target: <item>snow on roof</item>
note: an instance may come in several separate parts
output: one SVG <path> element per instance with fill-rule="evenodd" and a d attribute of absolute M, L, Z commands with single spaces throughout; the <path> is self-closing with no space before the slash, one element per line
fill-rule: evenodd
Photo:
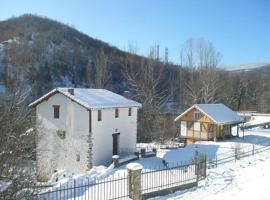
<path fill-rule="evenodd" d="M 30 104 L 29 106 L 35 106 L 37 105 L 46 99 L 50 98 L 50 97 L 56 93 L 60 93 L 69 98 L 73 100 L 84 107 L 89 108 L 87 109 L 103 108 L 124 107 L 141 107 L 141 104 L 135 101 L 126 98 L 122 96 L 112 92 L 105 89 L 97 89 L 77 88 L 72 88 L 73 90 L 74 89 L 74 95 L 70 94 L 68 91 L 69 88 L 56 88 Z"/>
<path fill-rule="evenodd" d="M 179 120 L 181 117 L 194 108 L 198 109 L 200 111 L 205 115 L 207 116 L 217 124 L 221 125 L 237 123 L 243 122 L 242 121 L 241 117 L 237 115 L 237 113 L 233 111 L 229 108 L 223 104 L 195 104 L 180 115 L 175 119 L 175 121 Z"/>

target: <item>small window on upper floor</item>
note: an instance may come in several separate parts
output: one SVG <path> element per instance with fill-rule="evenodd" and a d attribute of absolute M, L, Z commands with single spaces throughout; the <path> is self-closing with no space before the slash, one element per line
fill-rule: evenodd
<path fill-rule="evenodd" d="M 53 105 L 54 118 L 57 119 L 59 119 L 60 115 L 60 106 L 58 105 Z"/>
<path fill-rule="evenodd" d="M 201 113 L 199 112 L 194 112 L 194 121 L 198 121 L 201 117 Z"/>
<path fill-rule="evenodd" d="M 79 162 L 80 162 L 80 155 L 78 153 L 76 156 L 76 161 Z"/>
<path fill-rule="evenodd" d="M 118 118 L 119 116 L 119 109 L 117 107 L 115 110 L 115 118 Z"/>
<path fill-rule="evenodd" d="M 129 108 L 128 111 L 128 116 L 132 116 L 132 108 Z"/>
<path fill-rule="evenodd" d="M 98 110 L 98 121 L 102 121 L 102 111 L 100 110 Z"/>

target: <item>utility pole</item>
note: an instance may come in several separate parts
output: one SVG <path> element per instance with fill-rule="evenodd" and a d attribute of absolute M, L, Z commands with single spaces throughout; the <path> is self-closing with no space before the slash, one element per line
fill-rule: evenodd
<path fill-rule="evenodd" d="M 166 46 L 165 51 L 165 63 L 168 63 L 168 48 Z"/>

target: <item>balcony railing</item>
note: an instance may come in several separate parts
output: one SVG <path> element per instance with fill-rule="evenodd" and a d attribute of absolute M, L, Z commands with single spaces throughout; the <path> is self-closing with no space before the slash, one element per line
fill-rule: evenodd
<path fill-rule="evenodd" d="M 213 139 L 214 137 L 214 132 L 210 132 L 208 133 L 204 131 L 187 130 L 187 134 L 185 136 L 184 134 L 180 136 L 182 137 L 187 138 L 199 139 L 206 140 Z"/>

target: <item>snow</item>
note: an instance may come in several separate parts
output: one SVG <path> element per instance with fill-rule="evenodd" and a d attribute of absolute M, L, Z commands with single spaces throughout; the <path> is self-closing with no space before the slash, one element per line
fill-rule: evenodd
<path fill-rule="evenodd" d="M 141 164 L 137 163 L 130 163 L 126 165 L 126 168 L 130 170 L 142 170 L 143 168 L 143 166 Z"/>
<path fill-rule="evenodd" d="M 26 129 L 25 133 L 20 134 L 20 137 L 27 136 L 33 133 L 34 132 L 34 128 L 31 128 L 27 130 Z"/>
<path fill-rule="evenodd" d="M 234 200 L 243 199 L 247 200 L 252 199 L 261 200 L 270 199 L 269 190 L 270 192 L 270 186 L 269 182 L 270 178 L 270 149 L 268 148 L 268 151 L 265 151 L 250 157 L 242 158 L 239 160 L 220 165 L 216 168 L 210 169 L 207 170 L 207 178 L 204 180 L 199 182 L 199 187 L 197 187 L 177 192 L 166 196 L 153 198 L 156 200 L 179 200 L 177 199 L 186 200 L 190 199 L 199 200 L 216 200 L 214 199 L 225 200 L 229 199 Z M 205 152 L 208 156 L 214 153 L 220 156 L 233 153 L 231 149 L 234 142 L 239 142 L 242 146 L 242 148 L 249 148 L 254 145 L 257 148 L 264 147 L 270 147 L 270 129 L 252 128 L 254 129 L 244 130 L 244 138 L 233 139 L 233 140 L 226 142 L 203 142 L 187 146 L 183 149 L 169 151 L 163 158 L 169 160 L 172 162 L 180 161 L 188 159 L 194 155 L 196 145 L 199 152 Z"/>
<path fill-rule="evenodd" d="M 114 164 L 112 164 L 108 167 L 102 166 L 96 166 L 94 167 L 89 171 L 85 174 L 74 174 L 68 170 L 59 170 L 53 174 L 51 178 L 48 183 L 54 187 L 53 189 L 57 189 L 59 187 L 65 187 L 65 186 L 74 184 L 74 181 L 80 184 L 85 184 L 90 182 L 91 183 L 97 180 L 102 179 L 108 176 L 112 173 L 114 168 Z"/>
<path fill-rule="evenodd" d="M 9 181 L 2 181 L 1 179 L 0 184 L 0 192 L 2 192 L 8 188 L 11 184 L 13 182 Z"/>
<path fill-rule="evenodd" d="M 0 83 L 0 93 L 4 93 L 6 89 L 4 85 Z"/>
<path fill-rule="evenodd" d="M 57 92 L 58 92 L 64 95 L 80 104 L 88 109 L 103 108 L 125 107 L 141 107 L 141 104 L 117 94 L 107 90 L 103 89 L 97 89 L 77 88 L 73 88 L 74 90 L 74 95 L 71 95 L 68 91 L 69 88 L 56 88 L 30 104 L 30 106 L 34 106 L 38 104 L 51 95 L 52 95 Z"/>
<path fill-rule="evenodd" d="M 184 115 L 189 111 L 194 108 L 198 109 L 200 111 L 211 119 L 217 124 L 222 125 L 236 123 L 242 122 L 242 119 L 238 116 L 236 112 L 233 111 L 229 108 L 223 104 L 196 104 L 190 108 L 176 118 L 175 121 L 176 121 Z"/>
<path fill-rule="evenodd" d="M 233 162 L 225 164 L 213 169 L 209 169 L 207 173 L 207 178 L 204 180 L 199 182 L 199 187 L 176 192 L 167 196 L 152 198 L 158 200 L 179 200 L 177 199 L 186 200 L 190 199 L 199 200 L 228 200 L 226 199 L 235 200 L 243 199 L 247 200 L 251 199 L 262 200 L 270 199 L 269 190 L 270 192 L 270 186 L 269 182 L 270 178 L 270 159 L 269 161 L 270 155 L 269 151 L 262 154 L 258 154 L 253 157 L 249 157 L 236 162 L 236 163 Z"/>
<path fill-rule="evenodd" d="M 122 163 L 128 162 L 128 161 L 137 159 L 137 156 L 135 155 L 129 155 L 127 156 L 121 157 L 119 160 L 120 165 Z"/>
<path fill-rule="evenodd" d="M 200 142 L 184 147 L 186 148 L 170 150 L 158 149 L 159 157 L 140 158 L 136 163 L 128 164 L 115 169 L 113 165 L 107 168 L 103 166 L 95 167 L 85 174 L 75 175 L 65 170 L 59 171 L 53 176 L 50 182 L 54 187 L 49 190 L 54 191 L 60 188 L 66 188 L 75 186 L 80 186 L 91 183 L 92 184 L 89 188 L 85 187 L 78 193 L 78 197 L 83 199 L 94 192 L 94 188 L 98 188 L 102 190 L 101 194 L 115 197 L 116 193 L 111 193 L 107 183 L 95 186 L 96 180 L 114 180 L 118 177 L 126 177 L 128 167 L 134 168 L 143 167 L 143 171 L 146 172 L 156 169 L 165 169 L 164 171 L 159 171 L 160 175 L 166 171 L 166 166 L 162 164 L 163 159 L 173 166 L 181 162 L 190 161 L 193 157 L 196 150 L 207 155 L 208 159 L 219 156 L 220 158 L 233 155 L 236 144 L 240 144 L 242 149 L 252 149 L 253 145 L 257 148 L 266 147 L 270 147 L 270 129 L 253 128 L 239 134 L 245 138 L 234 138 L 230 140 L 222 142 Z M 188 199 L 201 200 L 213 200 L 217 199 L 221 200 L 230 199 L 252 199 L 261 200 L 270 198 L 269 194 L 270 188 L 269 179 L 270 181 L 270 149 L 253 156 L 246 157 L 236 161 L 228 162 L 224 164 L 220 164 L 215 168 L 207 169 L 207 176 L 205 180 L 201 180 L 198 187 L 176 192 L 166 196 L 152 198 L 156 200 L 164 200 L 166 199 L 175 200 L 179 199 L 184 200 Z M 126 179 L 119 179 L 118 183 L 115 187 L 117 192 L 123 195 L 127 194 L 127 184 Z M 154 180 L 155 174 L 147 173 L 142 176 L 142 187 L 146 187 L 146 180 Z M 170 177 L 164 181 L 178 181 L 174 174 L 179 173 L 172 170 L 172 173 L 165 174 Z M 146 144 L 140 144 L 141 147 L 153 146 L 158 147 L 158 144 Z M 192 167 L 188 169 L 190 174 L 196 178 L 194 169 Z M 151 183 L 154 187 L 159 182 L 153 181 Z M 191 179 L 183 181 L 193 181 Z"/>
<path fill-rule="evenodd" d="M 259 68 L 267 66 L 269 66 L 270 63 L 264 62 L 266 63 L 253 63 L 243 64 L 231 66 L 226 68 L 229 71 L 234 71 L 243 70 L 247 71 L 253 69 Z"/>
<path fill-rule="evenodd" d="M 117 155 L 113 155 L 112 158 L 115 159 L 119 159 L 119 156 Z"/>
<path fill-rule="evenodd" d="M 268 123 L 270 124 L 270 116 L 253 116 L 250 121 L 247 122 L 242 125 L 242 127 L 245 127 L 243 128 L 247 127 L 258 126 Z"/>
<path fill-rule="evenodd" d="M 160 148 L 160 144 L 158 143 L 138 143 L 137 142 L 136 147 L 139 152 L 141 149 L 145 149 L 147 153 L 148 152 L 152 152 L 154 148 L 156 149 Z"/>

